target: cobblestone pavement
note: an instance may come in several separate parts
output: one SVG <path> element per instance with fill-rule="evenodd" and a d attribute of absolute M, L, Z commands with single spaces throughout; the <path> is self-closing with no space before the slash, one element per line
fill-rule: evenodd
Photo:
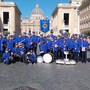
<path fill-rule="evenodd" d="M 45 63 L 34 65 L 36 66 L 30 65 L 32 64 L 27 65 L 23 63 L 19 62 L 17 62 L 17 63 L 9 65 L 5 65 L 2 63 L 0 63 L 0 90 L 12 90 L 16 88 L 22 87 L 23 86 L 27 86 L 33 88 L 35 88 L 37 90 L 90 90 L 90 63 L 85 63 L 87 64 L 79 62 L 77 65 L 68 66 L 64 65 L 56 65 L 55 63 L 49 64 L 43 64 Z"/>

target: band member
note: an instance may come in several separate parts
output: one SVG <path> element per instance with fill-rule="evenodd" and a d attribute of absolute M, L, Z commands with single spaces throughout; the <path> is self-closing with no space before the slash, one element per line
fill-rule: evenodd
<path fill-rule="evenodd" d="M 37 42 L 40 43 L 44 40 L 46 39 L 44 38 L 43 34 L 40 34 L 40 35 Z"/>
<path fill-rule="evenodd" d="M 62 39 L 60 35 L 59 34 L 57 38 L 58 46 L 58 59 L 61 59 L 62 55 L 61 56 L 61 52 L 62 54 L 60 46 L 62 41 Z"/>
<path fill-rule="evenodd" d="M 22 40 L 24 40 L 24 42 L 23 42 L 26 47 L 27 38 L 28 38 L 25 31 L 24 33 L 23 31 Z"/>
<path fill-rule="evenodd" d="M 63 39 L 63 40 L 60 45 L 62 57 L 62 61 L 65 57 L 64 52 L 68 52 L 68 45 L 66 39 Z"/>
<path fill-rule="evenodd" d="M 48 53 L 52 52 L 52 42 L 50 38 L 50 35 L 47 36 L 47 42 L 46 40 L 47 44 L 47 52 L 50 52 Z"/>
<path fill-rule="evenodd" d="M 33 50 L 36 55 L 37 44 L 38 42 L 38 39 L 37 41 L 38 37 L 39 36 L 35 35 L 35 31 L 33 31 L 32 34 L 31 39 L 33 43 Z"/>
<path fill-rule="evenodd" d="M 18 35 L 16 35 L 16 31 L 14 31 L 13 34 L 14 42 L 17 43 L 18 43 Z"/>
<path fill-rule="evenodd" d="M 3 35 L 2 38 L 1 43 L 1 47 L 2 53 L 4 53 L 6 48 L 8 39 L 7 35 Z"/>
<path fill-rule="evenodd" d="M 43 56 L 47 51 L 47 45 L 44 39 L 39 43 L 39 44 L 41 56 Z"/>
<path fill-rule="evenodd" d="M 33 41 L 31 39 L 31 33 L 28 33 L 28 38 L 27 39 L 26 46 L 27 52 L 31 52 L 29 51 L 33 50 Z"/>
<path fill-rule="evenodd" d="M 73 43 L 74 41 L 72 36 L 71 39 L 68 35 L 67 40 L 67 42 L 66 40 L 69 53 L 68 56 L 69 60 L 73 60 L 74 59 L 73 56 L 73 51 L 72 53 L 73 47 Z"/>
<path fill-rule="evenodd" d="M 80 42 L 79 44 L 78 39 L 75 39 L 73 43 L 73 49 L 74 61 L 75 59 L 77 63 L 78 62 L 80 49 Z"/>
<path fill-rule="evenodd" d="M 14 62 L 13 56 L 12 58 L 10 55 L 10 53 L 8 49 L 6 49 L 2 56 L 2 58 L 5 64 L 7 64 L 7 65 L 13 62 Z"/>
<path fill-rule="evenodd" d="M 37 62 L 37 59 L 35 55 L 34 53 L 33 55 L 33 51 L 31 51 L 27 53 L 25 57 L 25 63 L 28 64 L 31 62 L 34 66 Z"/>
<path fill-rule="evenodd" d="M 86 39 L 86 36 L 84 36 L 82 41 L 81 42 L 81 46 L 80 46 L 82 54 L 81 61 L 82 59 L 82 63 L 86 63 L 86 56 L 88 49 L 88 43 Z"/>
<path fill-rule="evenodd" d="M 2 58 L 2 50 L 3 52 L 2 48 L 2 44 L 1 43 L 2 39 L 2 35 L 0 33 L 0 63 L 2 61 L 1 56 Z"/>
<path fill-rule="evenodd" d="M 0 35 L 0 53 L 2 50 L 1 46 L 2 47 L 1 43 L 2 39 L 2 35 Z"/>
<path fill-rule="evenodd" d="M 58 45 L 57 38 L 54 38 L 54 40 L 52 44 L 54 57 L 54 61 L 56 61 L 58 58 Z"/>
<path fill-rule="evenodd" d="M 80 47 L 79 59 L 81 62 L 82 60 L 82 48 L 81 50 L 83 39 L 83 35 L 79 35 L 79 39 Z"/>
<path fill-rule="evenodd" d="M 15 46 L 12 50 L 12 51 L 14 58 L 15 61 L 20 61 L 20 58 L 18 45 L 19 44 L 15 43 Z"/>
<path fill-rule="evenodd" d="M 40 33 L 40 35 L 37 40 L 38 44 L 37 42 L 37 56 L 41 54 L 42 57 L 44 53 L 44 51 L 42 51 L 40 45 L 41 47 L 41 43 L 42 45 L 44 41 L 45 43 L 45 40 L 42 33 L 41 35 Z M 43 48 L 43 45 L 42 46 Z"/>
<path fill-rule="evenodd" d="M 57 37 L 54 35 L 53 34 L 53 30 L 51 30 L 50 33 L 50 37 L 52 41 Z"/>
<path fill-rule="evenodd" d="M 13 35 L 10 35 L 8 40 L 7 41 L 7 47 L 10 51 L 11 52 L 15 45 Z"/>
<path fill-rule="evenodd" d="M 25 59 L 26 49 L 23 43 L 20 45 L 19 46 L 18 50 L 19 48 L 19 51 L 20 60 L 22 63 Z"/>

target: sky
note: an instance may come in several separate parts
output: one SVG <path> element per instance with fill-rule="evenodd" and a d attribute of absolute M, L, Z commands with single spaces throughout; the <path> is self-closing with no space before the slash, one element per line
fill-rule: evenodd
<path fill-rule="evenodd" d="M 30 17 L 32 11 L 35 7 L 37 3 L 37 1 L 40 7 L 44 13 L 44 16 L 47 17 L 51 18 L 53 12 L 58 4 L 59 3 L 69 3 L 70 0 L 3 0 L 5 1 L 9 2 L 7 1 L 11 2 L 15 2 L 20 10 L 22 14 L 22 16 L 20 17 L 25 18 L 26 16 Z"/>

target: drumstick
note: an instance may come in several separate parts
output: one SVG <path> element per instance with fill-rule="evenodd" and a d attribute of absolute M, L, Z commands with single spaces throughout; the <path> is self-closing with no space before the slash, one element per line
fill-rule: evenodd
<path fill-rule="evenodd" d="M 25 42 L 25 39 L 21 41 L 17 44 L 21 44 L 24 40 Z"/>

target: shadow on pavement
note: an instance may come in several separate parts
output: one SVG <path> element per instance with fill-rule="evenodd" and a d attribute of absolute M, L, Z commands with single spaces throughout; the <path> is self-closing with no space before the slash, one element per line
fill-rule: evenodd
<path fill-rule="evenodd" d="M 18 88 L 12 89 L 15 90 L 38 90 L 27 86 L 23 86 Z"/>

